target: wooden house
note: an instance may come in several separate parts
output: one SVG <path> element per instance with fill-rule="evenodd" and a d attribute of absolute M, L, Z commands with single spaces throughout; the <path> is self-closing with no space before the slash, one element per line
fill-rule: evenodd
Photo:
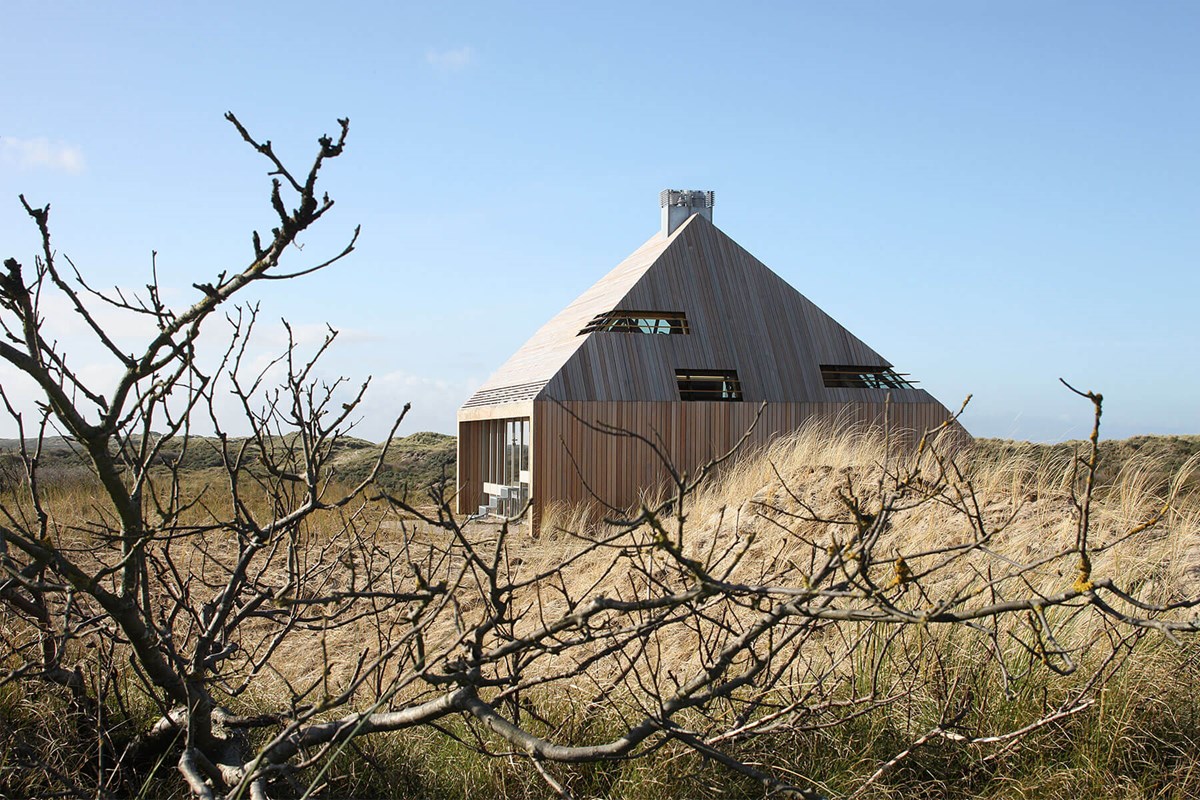
<path fill-rule="evenodd" d="M 458 412 L 458 513 L 517 514 L 530 500 L 535 520 L 551 503 L 599 500 L 620 508 L 634 505 L 644 491 L 661 486 L 666 472 L 648 448 L 633 437 L 611 436 L 593 429 L 596 424 L 633 432 L 655 441 L 679 470 L 692 470 L 729 449 L 748 429 L 764 401 L 767 405 L 747 444 L 763 444 L 814 417 L 836 417 L 847 422 L 883 425 L 888 395 L 887 423 L 895 429 L 920 432 L 939 425 L 950 416 L 946 408 L 712 224 L 713 192 L 667 190 L 661 194 L 662 229 L 548 322 L 471 396 Z"/>

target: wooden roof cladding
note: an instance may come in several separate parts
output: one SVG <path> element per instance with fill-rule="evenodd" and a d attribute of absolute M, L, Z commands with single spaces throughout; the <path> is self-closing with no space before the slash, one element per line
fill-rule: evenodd
<path fill-rule="evenodd" d="M 539 329 L 526 343 L 483 383 L 477 392 L 467 402 L 468 407 L 489 403 L 489 396 L 538 383 L 545 384 L 557 373 L 583 342 L 585 338 L 578 335 L 598 314 L 613 310 L 630 289 L 655 262 L 676 237 L 664 237 L 656 234 Z"/>
<path fill-rule="evenodd" d="M 890 390 L 893 403 L 936 402 L 927 392 L 914 388 L 826 388 L 820 364 L 862 364 L 890 368 L 889 363 L 703 217 L 693 216 L 672 235 L 653 263 L 611 308 L 617 310 L 672 309 L 686 314 L 691 336 L 614 335 L 598 332 L 578 337 L 579 344 L 537 398 L 567 401 L 679 401 L 675 369 L 730 369 L 738 372 L 745 402 L 882 402 Z"/>
<path fill-rule="evenodd" d="M 667 237 L 657 234 L 550 320 L 480 387 L 459 413 L 480 419 L 486 408 L 508 402 L 534 400 L 634 402 L 680 400 L 675 370 L 736 370 L 745 402 L 882 402 L 889 393 L 893 403 L 937 403 L 926 391 L 917 388 L 827 387 L 820 365 L 848 364 L 885 369 L 892 365 L 703 217 L 695 214 Z M 600 315 L 623 312 L 632 317 L 657 312 L 686 316 L 688 336 L 607 332 L 592 325 Z"/>

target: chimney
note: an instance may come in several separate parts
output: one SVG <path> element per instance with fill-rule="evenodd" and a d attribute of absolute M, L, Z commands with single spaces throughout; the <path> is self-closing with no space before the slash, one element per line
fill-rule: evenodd
<path fill-rule="evenodd" d="M 665 189 L 660 194 L 662 233 L 664 237 L 669 236 L 693 214 L 699 214 L 711 222 L 715 195 L 714 191 Z"/>

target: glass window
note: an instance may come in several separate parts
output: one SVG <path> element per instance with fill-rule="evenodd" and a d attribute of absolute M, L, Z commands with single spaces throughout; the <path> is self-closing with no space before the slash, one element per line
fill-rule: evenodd
<path fill-rule="evenodd" d="M 484 428 L 485 442 L 482 455 L 484 480 L 482 513 L 511 517 L 521 513 L 529 499 L 530 479 L 530 440 L 531 426 L 529 417 L 487 421 Z"/>
<path fill-rule="evenodd" d="M 828 388 L 871 388 L 894 389 L 914 388 L 916 382 L 908 379 L 906 375 L 897 373 L 890 367 L 876 367 L 845 365 L 820 365 L 824 385 Z"/>
<path fill-rule="evenodd" d="M 743 399 L 741 386 L 736 371 L 730 370 L 675 370 L 680 399 L 684 401 L 739 401 Z"/>
<path fill-rule="evenodd" d="M 579 335 L 595 332 L 635 333 L 648 334 L 689 334 L 690 330 L 685 314 L 680 312 L 636 311 L 612 311 L 598 314 L 580 331 Z"/>

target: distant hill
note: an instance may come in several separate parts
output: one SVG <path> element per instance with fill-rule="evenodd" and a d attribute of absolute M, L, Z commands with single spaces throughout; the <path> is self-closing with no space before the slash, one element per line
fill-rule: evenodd
<path fill-rule="evenodd" d="M 456 437 L 430 432 L 419 432 L 392 441 L 378 478 L 379 484 L 388 492 L 423 492 L 425 488 L 446 476 L 453 480 L 456 458 Z M 40 460 L 45 480 L 78 480 L 89 476 L 86 457 L 72 440 L 61 437 L 48 437 L 42 444 Z M 334 449 L 332 464 L 338 477 L 347 484 L 357 482 L 366 477 L 380 454 L 383 445 L 348 437 L 338 441 Z M 219 440 L 214 437 L 193 436 L 183 453 L 179 444 L 171 443 L 163 449 L 163 463 L 177 463 L 185 471 L 200 472 L 222 468 L 222 456 Z M 257 461 L 258 445 L 245 439 L 232 439 L 228 445 L 232 453 L 245 444 L 247 450 L 245 462 L 252 470 Z M 0 456 L 9 456 L 5 461 L 12 464 L 12 455 L 19 451 L 20 439 L 0 439 Z M 286 446 L 286 441 L 278 441 L 279 446 Z"/>
<path fill-rule="evenodd" d="M 1152 480 L 1169 481 L 1189 459 L 1200 453 L 1200 435 L 1142 435 L 1120 440 L 1100 440 L 1099 485 L 1112 484 L 1124 466 L 1136 463 Z M 1077 452 L 1086 457 L 1090 444 L 1086 441 L 1071 441 L 1049 444 L 997 439 L 975 439 L 976 452 L 985 458 L 1003 460 L 1021 454 L 1039 463 L 1069 463 L 1072 454 Z M 1192 487 L 1200 487 L 1200 469 L 1186 483 Z"/>
<path fill-rule="evenodd" d="M 389 492 L 423 493 L 428 486 L 446 477 L 454 479 L 456 463 L 456 437 L 432 432 L 419 432 L 392 441 L 378 479 L 381 486 Z M 1187 460 L 1200 452 L 1200 435 L 1169 435 L 1165 436 L 1137 436 L 1121 440 L 1101 441 L 1100 484 L 1112 483 L 1123 466 L 1135 460 L 1154 479 L 1169 480 Z M 1006 460 L 1018 453 L 1038 464 L 1067 464 L 1073 452 L 1086 453 L 1087 441 L 1072 441 L 1048 444 L 996 439 L 976 439 L 976 453 L 986 459 Z M 346 438 L 339 441 L 335 449 L 333 465 L 341 479 L 349 484 L 365 478 L 378 456 L 382 445 L 356 438 Z M 47 479 L 87 477 L 87 469 L 82 455 L 71 440 L 52 436 L 43 442 L 42 463 Z M 221 468 L 221 458 L 217 439 L 194 436 L 187 452 L 181 455 L 177 446 L 166 448 L 164 457 L 173 461 L 181 458 L 181 467 L 189 472 Z M 19 439 L 0 439 L 0 455 L 14 453 L 19 447 Z M 1199 469 L 1188 485 L 1200 487 Z M 253 466 L 256 447 L 251 446 L 249 463 Z M 237 446 L 246 440 L 233 440 L 230 444 Z"/>
<path fill-rule="evenodd" d="M 392 441 L 377 480 L 387 492 L 396 493 L 406 490 L 410 492 L 423 492 L 425 488 L 445 477 L 453 484 L 456 469 L 457 439 L 453 436 L 431 432 L 420 432 Z M 378 457 L 382 445 L 369 444 L 365 447 L 349 448 L 335 458 L 335 466 L 345 481 L 354 482 L 364 479 Z"/>

